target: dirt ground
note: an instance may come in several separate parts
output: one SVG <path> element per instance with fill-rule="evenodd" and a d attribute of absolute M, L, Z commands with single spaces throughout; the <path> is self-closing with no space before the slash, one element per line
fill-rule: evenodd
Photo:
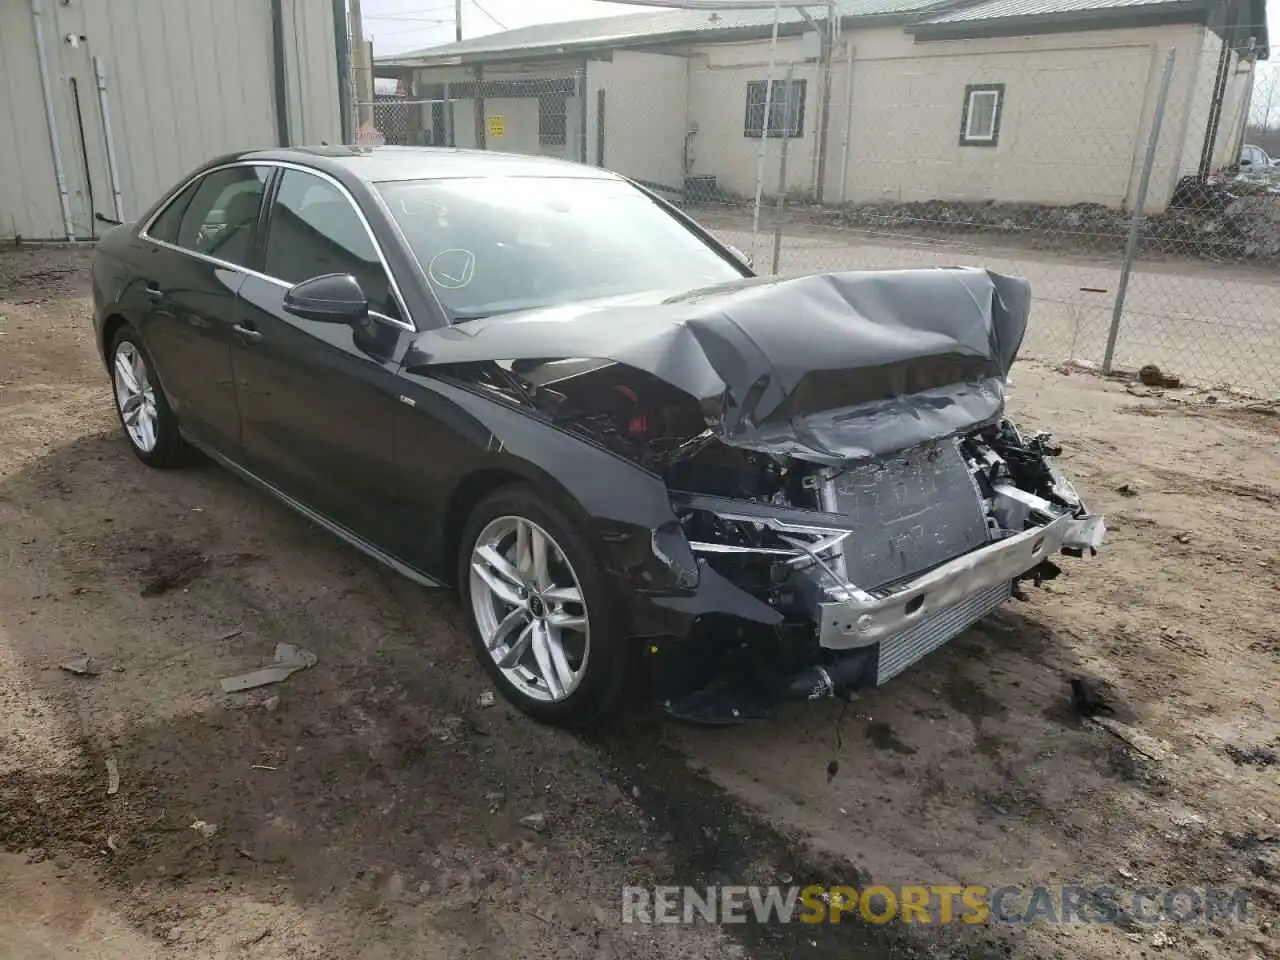
<path fill-rule="evenodd" d="M 0 958 L 362 958 L 1028 957 L 1280 957 L 1273 919 L 1280 904 L 1280 424 L 1276 408 L 1197 393 L 1137 396 L 1122 384 L 1030 362 L 1015 369 L 1012 412 L 1028 426 L 1051 429 L 1068 448 L 1062 463 L 1109 522 L 1110 542 L 1094 560 L 1063 560 L 1064 572 L 860 702 L 792 706 L 776 721 L 716 732 L 679 729 L 640 712 L 619 730 L 587 740 L 537 726 L 499 703 L 484 706 L 485 676 L 472 660 L 453 599 L 399 579 L 215 467 L 149 472 L 133 458 L 112 417 L 107 380 L 91 344 L 86 251 L 29 247 L 0 254 L 0 927 Z M 622 884 L 790 883 L 926 883 L 1247 886 L 1253 903 L 1248 923 L 906 927 L 898 925 L 649 926 L 620 923 Z M 319 664 L 272 688 L 223 696 L 217 679 L 265 664 L 279 641 L 315 652 Z M 1071 711 L 1070 679 L 1090 678 L 1122 720 L 1163 746 L 1137 749 Z M 87 654 L 101 672 L 77 677 L 58 665 Z M 108 794 L 107 759 L 119 770 L 119 792 Z"/>

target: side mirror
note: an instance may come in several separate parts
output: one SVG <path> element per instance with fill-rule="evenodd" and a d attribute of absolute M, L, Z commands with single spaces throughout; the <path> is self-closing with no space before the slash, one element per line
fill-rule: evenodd
<path fill-rule="evenodd" d="M 735 246 L 730 244 L 726 244 L 726 248 L 739 260 L 749 268 L 754 268 L 754 262 L 752 257 Z"/>
<path fill-rule="evenodd" d="M 320 276 L 298 283 L 286 292 L 283 303 L 285 311 L 301 318 L 322 322 L 341 323 L 353 323 L 364 319 L 368 315 L 369 305 L 366 297 L 356 279 L 352 275 L 335 273 Z"/>
<path fill-rule="evenodd" d="M 1253 163 L 1252 159 L 1248 158 L 1242 158 L 1240 161 L 1240 167 L 1252 167 Z"/>

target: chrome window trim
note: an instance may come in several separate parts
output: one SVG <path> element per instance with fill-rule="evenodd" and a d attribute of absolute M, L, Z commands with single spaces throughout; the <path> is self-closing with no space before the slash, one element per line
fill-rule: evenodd
<path fill-rule="evenodd" d="M 238 271 L 289 289 L 294 285 L 283 280 L 245 266 L 237 264 L 152 237 L 148 232 L 154 223 L 191 184 L 218 171 L 240 167 L 269 167 L 296 171 L 317 177 L 335 186 L 354 210 L 370 241 L 387 276 L 392 294 L 403 316 L 410 317 L 398 283 L 366 216 L 346 186 L 328 173 L 293 162 L 274 160 L 244 160 L 219 165 L 202 171 L 190 177 L 172 192 L 138 231 L 139 237 L 157 245 L 221 267 Z M 409 320 L 399 320 L 371 310 L 370 315 L 411 332 L 418 332 L 418 328 Z"/>

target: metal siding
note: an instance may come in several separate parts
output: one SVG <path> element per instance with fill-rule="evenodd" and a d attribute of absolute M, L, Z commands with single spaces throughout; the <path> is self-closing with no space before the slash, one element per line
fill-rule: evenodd
<path fill-rule="evenodd" d="M 89 206 L 84 157 L 86 152 L 96 211 L 111 216 L 112 200 L 105 156 L 105 139 L 93 70 L 93 56 L 103 58 L 125 217 L 134 218 L 191 169 L 218 153 L 276 144 L 270 0 L 84 0 L 68 6 L 49 0 L 45 4 L 45 39 L 65 172 L 77 234 L 90 235 L 95 226 Z M 4 0 L 0 8 L 0 122 L 7 135 L 0 142 L 0 237 L 62 238 L 63 231 L 38 72 L 29 4 L 23 0 Z M 331 0 L 286 0 L 286 25 L 297 24 L 287 42 L 294 142 L 340 141 L 340 111 Z M 82 151 L 70 88 L 72 77 L 78 82 L 85 139 Z M 86 37 L 74 48 L 63 39 L 68 32 Z"/>
<path fill-rule="evenodd" d="M 73 44 L 60 40 L 55 51 L 49 51 L 55 59 L 57 77 L 54 82 L 60 109 L 66 116 L 62 145 L 73 218 L 77 236 L 91 237 L 99 233 L 104 225 L 94 218 L 95 212 L 113 217 L 114 211 L 93 66 L 94 46 L 88 42 Z M 57 38 L 90 36 L 86 5 L 63 6 L 50 4 L 55 13 Z M 72 87 L 73 80 L 79 95 L 79 119 Z"/>
<path fill-rule="evenodd" d="M 61 237 L 63 231 L 43 104 L 29 5 L 11 0 L 6 0 L 0 14 L 0 122 L 7 134 L 0 138 L 0 202 L 0 237 L 20 236 L 34 238 Z"/>
<path fill-rule="evenodd" d="M 149 199 L 159 192 L 161 183 L 177 179 L 183 172 L 196 164 L 183 159 L 182 112 L 195 113 L 194 99 L 186 92 L 175 92 L 172 68 L 172 29 L 168 22 L 173 13 L 165 14 L 175 6 L 163 0 L 136 0 L 133 6 L 140 57 L 144 62 L 143 77 L 149 109 L 148 115 L 139 117 L 140 125 L 145 132 L 138 142 L 139 148 L 149 150 L 154 160 L 154 180 L 140 188 Z M 179 85 L 188 87 L 192 79 L 189 73 L 176 79 Z M 193 160 L 198 151 L 188 147 L 188 154 Z M 122 91 L 122 96 L 128 97 L 129 93 Z"/>
<path fill-rule="evenodd" d="M 187 5 L 187 15 L 189 54 L 189 76 L 195 79 L 193 85 L 200 117 L 204 118 L 201 128 L 201 154 L 205 156 L 222 151 L 230 140 L 227 109 L 237 109 L 237 98 L 227 99 L 224 90 L 227 78 L 220 62 L 223 44 L 206 42 L 206 38 L 215 36 L 218 20 L 211 0 L 191 0 Z"/>
<path fill-rule="evenodd" d="M 331 0 L 290 0 L 285 7 L 286 28 L 292 28 L 286 42 L 287 87 L 289 92 L 291 134 L 295 144 L 337 143 L 341 141 L 341 133 L 335 39 Z"/>
<path fill-rule="evenodd" d="M 86 12 L 87 28 L 94 39 L 95 50 L 104 58 L 107 74 L 106 80 L 122 189 L 125 218 L 135 215 L 146 205 L 142 193 L 157 180 L 154 155 L 143 135 L 149 135 L 151 110 L 141 39 L 138 35 L 131 5 L 110 9 L 100 0 L 96 0 Z"/>
<path fill-rule="evenodd" d="M 273 56 L 270 0 L 232 0 L 235 16 L 227 16 L 218 24 L 227 37 L 219 46 L 231 54 L 230 63 L 224 63 L 224 68 L 234 72 L 239 81 L 240 93 L 239 102 L 230 108 L 224 106 L 225 115 L 234 132 L 229 138 L 228 149 L 277 145 L 273 88 Z"/>

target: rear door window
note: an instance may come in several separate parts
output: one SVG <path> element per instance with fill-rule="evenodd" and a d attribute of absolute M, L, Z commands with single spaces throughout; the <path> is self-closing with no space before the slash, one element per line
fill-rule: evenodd
<path fill-rule="evenodd" d="M 153 221 L 147 230 L 147 235 L 156 240 L 176 245 L 182 217 L 200 184 L 198 180 L 189 185 L 169 203 Z"/>
<path fill-rule="evenodd" d="M 253 236 L 261 209 L 267 182 L 272 172 L 271 167 L 246 166 L 231 167 L 211 172 L 199 181 L 181 216 L 175 242 L 180 247 L 240 266 L 249 266 Z"/>

